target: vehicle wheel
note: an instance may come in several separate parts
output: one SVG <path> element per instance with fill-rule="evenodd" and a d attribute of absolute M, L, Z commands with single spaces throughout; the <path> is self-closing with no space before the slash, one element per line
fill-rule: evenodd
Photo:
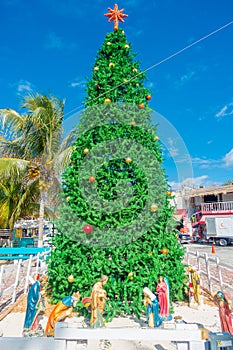
<path fill-rule="evenodd" d="M 220 246 L 227 246 L 228 243 L 226 239 L 221 239 L 218 241 Z"/>

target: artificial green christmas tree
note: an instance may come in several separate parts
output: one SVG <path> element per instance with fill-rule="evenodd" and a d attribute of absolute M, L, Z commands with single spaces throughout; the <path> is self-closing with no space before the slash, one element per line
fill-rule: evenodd
<path fill-rule="evenodd" d="M 113 9 L 109 17 L 114 20 L 114 31 L 106 35 L 103 45 L 97 54 L 91 78 L 87 83 L 87 97 L 85 101 L 85 110 L 82 114 L 77 132 L 77 139 L 73 147 L 70 165 L 63 175 L 63 202 L 60 209 L 57 227 L 60 234 L 55 237 L 54 242 L 56 249 L 52 251 L 49 267 L 49 281 L 54 302 L 78 290 L 83 298 L 89 296 L 93 284 L 103 275 L 107 275 L 109 279 L 106 287 L 108 298 L 106 311 L 109 318 L 122 314 L 135 314 L 139 317 L 143 308 L 142 299 L 142 288 L 147 286 L 154 292 L 159 275 L 168 277 L 170 284 L 171 300 L 182 298 L 184 279 L 183 252 L 173 228 L 173 209 L 170 203 L 171 197 L 162 165 L 162 154 L 155 127 L 151 121 L 151 111 L 148 107 L 148 102 L 151 98 L 151 93 L 144 85 L 145 73 L 140 71 L 139 65 L 122 29 L 118 29 L 118 20 L 123 21 L 122 10 Z M 75 278 L 68 279 L 71 274 Z"/>

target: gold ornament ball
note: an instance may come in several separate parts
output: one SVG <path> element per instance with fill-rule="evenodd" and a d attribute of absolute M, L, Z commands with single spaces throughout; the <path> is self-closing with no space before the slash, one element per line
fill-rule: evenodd
<path fill-rule="evenodd" d="M 132 280 L 133 280 L 134 276 L 134 273 L 133 272 L 129 272 L 128 275 L 129 279 Z"/>
<path fill-rule="evenodd" d="M 156 136 L 153 138 L 157 141 L 160 139 L 158 138 L 160 137 Z"/>
<path fill-rule="evenodd" d="M 111 45 L 111 42 L 107 42 L 107 45 Z"/>
<path fill-rule="evenodd" d="M 166 192 L 167 196 L 171 196 L 171 192 L 169 191 Z"/>
<path fill-rule="evenodd" d="M 132 161 L 132 159 L 128 157 L 125 159 L 126 164 L 127 163 L 133 162 Z"/>
<path fill-rule="evenodd" d="M 124 30 L 122 30 L 122 34 L 126 33 L 124 31 Z"/>
<path fill-rule="evenodd" d="M 137 88 L 139 85 L 139 83 L 136 83 Z"/>
<path fill-rule="evenodd" d="M 94 71 L 98 71 L 100 69 L 97 67 L 98 66 L 94 67 Z"/>
<path fill-rule="evenodd" d="M 149 252 L 148 255 L 151 256 L 154 254 L 151 252 Z"/>
<path fill-rule="evenodd" d="M 158 209 L 158 205 L 154 203 L 153 203 L 150 208 L 152 212 L 156 212 Z"/>
<path fill-rule="evenodd" d="M 130 47 L 128 46 L 130 45 L 126 44 L 125 43 L 124 48 L 128 48 L 127 49 Z"/>
<path fill-rule="evenodd" d="M 111 103 L 111 100 L 108 98 L 107 97 L 104 101 L 105 104 Z"/>
<path fill-rule="evenodd" d="M 109 64 L 110 69 L 111 68 L 115 67 L 115 63 L 111 62 Z"/>
<path fill-rule="evenodd" d="M 130 124 L 131 126 L 135 126 L 136 124 L 136 122 L 135 121 L 131 121 Z"/>
<path fill-rule="evenodd" d="M 84 154 L 88 154 L 89 153 L 89 149 L 85 148 L 84 150 Z"/>
<path fill-rule="evenodd" d="M 140 105 L 139 103 L 139 108 L 142 109 L 145 107 L 143 103 L 141 103 Z"/>
<path fill-rule="evenodd" d="M 71 283 L 75 282 L 74 281 L 74 276 L 72 275 L 71 274 L 68 278 L 68 282 Z"/>
<path fill-rule="evenodd" d="M 134 73 L 138 72 L 138 69 L 137 68 L 133 68 L 133 72 L 136 72 Z"/>
<path fill-rule="evenodd" d="M 94 176 L 90 176 L 89 179 L 90 184 L 91 183 L 95 182 L 95 177 Z"/>

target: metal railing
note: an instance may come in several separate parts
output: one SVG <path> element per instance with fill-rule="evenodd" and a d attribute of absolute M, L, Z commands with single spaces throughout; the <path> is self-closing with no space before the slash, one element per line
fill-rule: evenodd
<path fill-rule="evenodd" d="M 45 251 L 34 256 L 30 255 L 27 260 L 18 259 L 13 261 L 15 262 L 7 265 L 2 265 L 0 269 L 0 311 L 11 304 L 14 304 L 17 298 L 21 295 L 27 293 L 29 282 L 29 276 L 39 273 L 43 273 L 47 268 L 46 262 L 46 258 L 50 251 Z"/>
<path fill-rule="evenodd" d="M 201 211 L 202 213 L 207 212 L 215 212 L 219 213 L 224 212 L 232 212 L 233 214 L 233 201 L 229 201 L 227 202 L 219 202 L 205 203 L 201 203 Z"/>
<path fill-rule="evenodd" d="M 194 252 L 190 251 L 187 247 L 186 252 L 185 259 L 188 265 L 191 265 L 196 267 L 199 273 L 205 288 L 208 288 L 210 292 L 214 291 L 219 290 L 223 291 L 227 289 L 228 290 L 233 291 L 233 284 L 225 282 L 223 277 L 227 274 L 227 275 L 231 274 L 233 279 L 233 270 L 221 264 L 218 257 L 213 257 L 208 255 L 207 253 L 201 254 L 198 251 Z"/>

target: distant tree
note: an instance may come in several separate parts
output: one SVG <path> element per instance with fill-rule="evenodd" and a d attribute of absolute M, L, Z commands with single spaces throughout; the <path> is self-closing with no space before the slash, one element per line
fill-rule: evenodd
<path fill-rule="evenodd" d="M 229 180 L 222 185 L 224 186 L 229 185 L 233 185 L 233 179 L 231 180 Z"/>
<path fill-rule="evenodd" d="M 0 158 L 0 228 L 13 229 L 15 221 L 19 218 L 31 214 L 33 211 L 38 210 L 39 190 L 38 183 L 38 179 L 34 180 L 30 180 L 28 176 L 28 172 L 29 162 L 24 160 L 8 158 Z"/>
<path fill-rule="evenodd" d="M 43 245 L 43 228 L 45 204 L 45 199 L 47 198 L 49 189 L 56 192 L 60 187 L 59 178 L 60 171 L 69 161 L 71 149 L 68 145 L 67 140 L 62 139 L 63 130 L 62 125 L 64 114 L 64 103 L 54 96 L 46 96 L 37 93 L 24 97 L 22 107 L 26 110 L 26 114 L 21 114 L 9 108 L 0 110 L 1 120 L 1 127 L 7 137 L 1 137 L 0 154 L 7 154 L 10 163 L 11 157 L 27 160 L 30 163 L 28 167 L 28 174 L 31 180 L 38 180 L 37 185 L 39 189 L 40 197 L 39 201 L 40 205 L 39 222 L 39 246 Z"/>

